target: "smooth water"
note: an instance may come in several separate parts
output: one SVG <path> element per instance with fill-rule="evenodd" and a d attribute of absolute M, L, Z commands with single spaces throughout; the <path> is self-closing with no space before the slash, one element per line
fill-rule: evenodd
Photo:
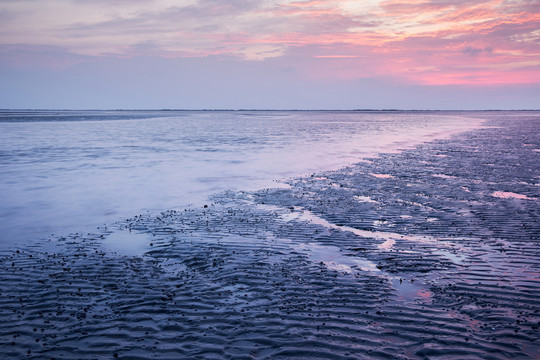
<path fill-rule="evenodd" d="M 250 190 L 279 186 L 276 180 L 307 174 L 314 171 L 336 169 L 364 158 L 413 146 L 432 139 L 444 137 L 479 126 L 482 122 L 474 118 L 474 113 L 374 112 L 181 111 L 24 111 L 0 111 L 0 215 L 1 221 L 0 246 L 11 246 L 56 234 L 92 231 L 97 226 L 144 212 L 183 208 L 190 205 L 201 206 L 211 194 L 228 189 Z"/>

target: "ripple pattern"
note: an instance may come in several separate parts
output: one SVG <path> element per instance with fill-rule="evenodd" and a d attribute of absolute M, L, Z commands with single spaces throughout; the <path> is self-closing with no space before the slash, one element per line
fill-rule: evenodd
<path fill-rule="evenodd" d="M 138 359 L 528 359 L 540 358 L 540 311 L 539 180 L 540 116 L 487 115 L 492 126 L 450 139 L 432 142 L 395 154 L 388 154 L 336 171 L 290 180 L 290 188 L 268 189 L 252 192 L 228 191 L 215 195 L 205 207 L 136 216 L 89 234 L 75 234 L 2 254 L 0 261 L 0 355 L 4 358 L 75 359 L 115 358 Z M 117 236 L 144 243 L 138 256 L 107 249 L 107 239 Z M 498 191 L 522 195 L 510 197 L 491 196 Z"/>

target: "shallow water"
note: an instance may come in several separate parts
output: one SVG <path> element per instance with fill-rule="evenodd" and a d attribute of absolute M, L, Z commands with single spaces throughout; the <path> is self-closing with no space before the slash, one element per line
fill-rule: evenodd
<path fill-rule="evenodd" d="M 209 205 L 136 216 L 102 227 L 91 234 L 61 236 L 0 252 L 0 338 L 7 339 L 0 347 L 1 358 L 93 359 L 97 358 L 152 359 L 160 358 L 265 359 L 317 358 L 338 359 L 429 359 L 433 358 L 538 359 L 540 355 L 539 315 L 539 215 L 538 160 L 540 113 L 488 115 L 487 127 L 444 140 L 436 140 L 396 154 L 385 155 L 337 170 L 289 179 L 287 188 L 224 192 L 211 197 Z M 511 197 L 493 196 L 497 192 L 515 195 Z M 377 177 L 372 174 L 386 174 L 392 177 Z"/>
<path fill-rule="evenodd" d="M 481 121 L 473 119 L 475 113 L 331 112 L 201 112 L 171 111 L 155 112 L 133 111 L 30 111 L 22 112 L 8 111 L 0 113 L 0 212 L 3 230 L 0 234 L 0 246 L 10 246 L 46 236 L 51 233 L 62 234 L 92 231 L 97 226 L 144 212 L 186 207 L 191 204 L 201 206 L 210 194 L 229 189 L 251 190 L 279 186 L 276 180 L 320 170 L 336 169 L 365 157 L 412 146 L 427 140 L 443 137 L 478 126 Z"/>

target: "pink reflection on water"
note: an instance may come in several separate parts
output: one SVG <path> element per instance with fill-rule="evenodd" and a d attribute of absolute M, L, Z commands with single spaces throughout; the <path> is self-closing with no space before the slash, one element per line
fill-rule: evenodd
<path fill-rule="evenodd" d="M 375 177 L 378 178 L 385 178 L 383 179 L 389 178 L 393 178 L 393 176 L 388 174 L 384 174 L 370 173 L 370 175 Z"/>
<path fill-rule="evenodd" d="M 432 297 L 432 293 L 430 291 L 423 289 L 416 294 L 418 295 L 422 298 L 424 299 L 428 299 Z"/>
<path fill-rule="evenodd" d="M 395 240 L 390 238 L 388 238 L 382 243 L 378 245 L 379 250 L 380 249 L 387 250 L 391 250 L 395 243 Z"/>
<path fill-rule="evenodd" d="M 509 199 L 528 199 L 530 200 L 533 199 L 525 195 L 511 192 L 497 191 L 496 191 L 492 193 L 491 196 L 500 198 Z"/>

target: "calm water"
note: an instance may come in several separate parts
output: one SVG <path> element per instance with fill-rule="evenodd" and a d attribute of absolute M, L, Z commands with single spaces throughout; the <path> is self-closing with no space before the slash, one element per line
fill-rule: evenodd
<path fill-rule="evenodd" d="M 393 152 L 431 139 L 444 137 L 479 126 L 482 121 L 474 119 L 474 113 L 368 112 L 198 112 L 174 111 L 152 112 L 128 111 L 47 112 L 43 111 L 25 112 L 0 112 L 0 218 L 2 222 L 0 246 L 10 246 L 55 234 L 91 231 L 97 226 L 147 211 L 156 211 L 203 205 L 210 194 L 227 189 L 251 190 L 280 185 L 275 181 L 320 170 L 335 169 L 382 152 Z"/>

